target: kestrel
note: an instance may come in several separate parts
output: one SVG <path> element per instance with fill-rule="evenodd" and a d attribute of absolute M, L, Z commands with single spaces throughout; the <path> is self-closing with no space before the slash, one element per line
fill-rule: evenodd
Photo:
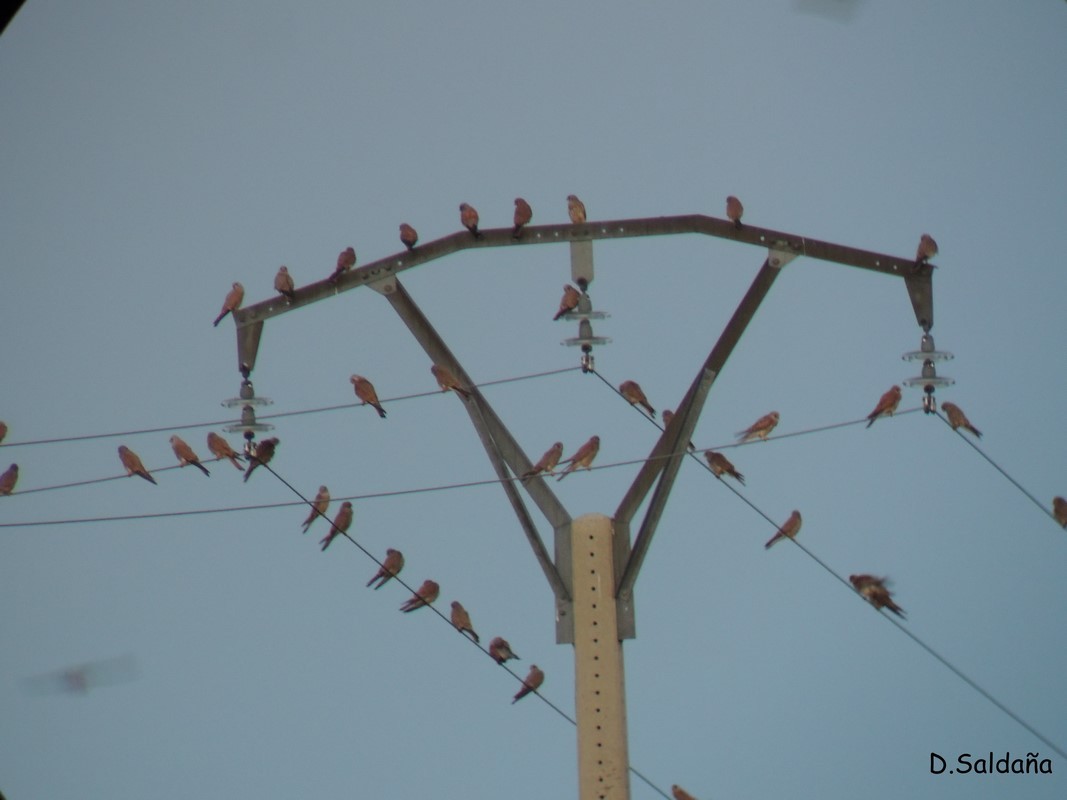
<path fill-rule="evenodd" d="M 207 445 L 209 449 L 218 460 L 226 458 L 239 470 L 243 470 L 242 465 L 238 462 L 239 455 L 224 438 L 214 432 L 209 432 L 207 436 Z"/>
<path fill-rule="evenodd" d="M 418 235 L 416 229 L 408 223 L 401 223 L 399 227 L 400 237 L 401 241 L 409 251 L 414 249 L 418 240 Z"/>
<path fill-rule="evenodd" d="M 510 659 L 521 659 L 518 655 L 513 652 L 509 643 L 501 637 L 497 636 L 492 639 L 488 648 L 488 652 L 499 665 Z"/>
<path fill-rule="evenodd" d="M 231 289 L 227 294 L 219 314 L 215 319 L 213 324 L 217 327 L 223 318 L 228 314 L 240 308 L 244 295 L 244 289 L 242 284 L 238 282 L 234 282 Z"/>
<path fill-rule="evenodd" d="M 290 302 L 295 298 L 295 284 L 286 266 L 282 265 L 279 269 L 274 279 L 274 288 L 277 292 L 285 297 Z"/>
<path fill-rule="evenodd" d="M 695 798 L 683 789 L 677 785 L 671 785 L 671 792 L 674 800 L 695 800 Z"/>
<path fill-rule="evenodd" d="M 662 412 L 662 419 L 664 430 L 668 427 L 674 417 L 674 411 L 669 409 L 664 409 Z M 690 441 L 687 446 L 689 451 L 695 451 L 696 449 L 692 441 Z"/>
<path fill-rule="evenodd" d="M 799 510 L 794 510 L 786 521 L 769 541 L 765 543 L 765 548 L 769 548 L 779 540 L 788 537 L 794 539 L 801 528 L 802 520 Z"/>
<path fill-rule="evenodd" d="M 514 224 L 512 236 L 515 240 L 521 238 L 523 227 L 531 221 L 532 217 L 532 208 L 523 198 L 519 197 L 514 200 L 515 207 L 513 220 Z"/>
<path fill-rule="evenodd" d="M 544 672 L 535 665 L 531 665 L 530 669 L 527 676 L 523 681 L 523 687 L 513 696 L 512 705 L 530 693 L 536 691 L 543 683 L 545 677 Z"/>
<path fill-rule="evenodd" d="M 451 613 L 450 618 L 453 625 L 460 633 L 468 633 L 475 643 L 480 642 L 478 634 L 474 631 L 469 614 L 459 601 L 453 601 L 451 604 Z"/>
<path fill-rule="evenodd" d="M 399 574 L 404 565 L 404 559 L 401 552 L 392 548 L 388 548 L 386 552 L 386 556 L 377 572 L 366 585 L 369 587 L 377 581 L 377 585 L 373 586 L 375 590 L 379 589 L 392 578 Z"/>
<path fill-rule="evenodd" d="M 565 470 L 557 477 L 557 481 L 562 480 L 569 473 L 580 467 L 584 467 L 590 470 L 590 465 L 597 454 L 599 449 L 600 439 L 598 435 L 594 435 L 577 450 L 575 454 L 561 463 L 569 463 Z"/>
<path fill-rule="evenodd" d="M 736 434 L 742 443 L 757 437 L 765 441 L 768 436 L 778 423 L 780 416 L 778 411 L 773 411 L 761 417 L 748 428 Z"/>
<path fill-rule="evenodd" d="M 725 474 L 734 478 L 743 485 L 745 484 L 744 476 L 738 472 L 732 463 L 725 456 L 718 452 L 709 449 L 704 452 L 705 457 L 714 475 L 721 478 Z"/>
<path fill-rule="evenodd" d="M 882 395 L 875 408 L 867 417 L 868 421 L 867 428 L 871 426 L 878 417 L 883 416 L 892 416 L 896 410 L 901 400 L 901 389 L 899 385 L 894 385 Z"/>
<path fill-rule="evenodd" d="M 356 396 L 361 400 L 364 405 L 368 404 L 374 407 L 381 418 L 386 418 L 386 413 L 380 403 L 374 387 L 369 380 L 359 375 L 352 375 L 349 380 L 353 385 Z"/>
<path fill-rule="evenodd" d="M 649 403 L 645 394 L 637 382 L 630 380 L 625 380 L 619 387 L 620 394 L 632 405 L 639 404 L 648 412 L 651 418 L 655 419 L 656 415 L 656 411 Z"/>
<path fill-rule="evenodd" d="M 742 203 L 736 196 L 731 195 L 726 198 L 726 215 L 734 224 L 735 228 L 740 229 L 742 225 L 741 221 L 744 211 Z"/>
<path fill-rule="evenodd" d="M 932 258 L 938 254 L 938 247 L 936 242 L 928 233 L 922 233 L 916 253 L 916 264 L 922 264 L 926 263 Z"/>
<path fill-rule="evenodd" d="M 0 495 L 11 495 L 17 482 L 19 471 L 18 465 L 14 463 L 0 475 Z"/>
<path fill-rule="evenodd" d="M 332 524 L 330 531 L 324 538 L 320 540 L 321 550 L 324 551 L 328 548 L 333 539 L 340 535 L 345 534 L 351 525 L 354 514 L 352 503 L 346 500 L 342 504 Z"/>
<path fill-rule="evenodd" d="M 127 476 L 137 475 L 154 484 L 158 484 L 155 480 L 145 468 L 138 455 L 124 445 L 120 445 L 118 449 L 120 459 L 127 472 Z"/>
<path fill-rule="evenodd" d="M 459 381 L 451 372 L 448 368 L 435 364 L 431 366 L 431 371 L 437 381 L 439 386 L 443 392 L 451 389 L 469 399 L 471 395 L 469 391 L 460 385 Z"/>
<path fill-rule="evenodd" d="M 887 578 L 864 574 L 850 575 L 849 579 L 859 593 L 878 609 L 887 608 L 902 619 L 905 613 L 892 599 L 890 591 L 886 588 Z"/>
<path fill-rule="evenodd" d="M 586 208 L 580 199 L 574 193 L 567 196 L 568 213 L 572 223 L 577 224 L 585 223 L 587 218 L 586 213 Z"/>
<path fill-rule="evenodd" d="M 266 464 L 273 458 L 276 447 L 279 443 L 279 438 L 272 437 L 261 441 L 256 445 L 254 454 L 248 456 L 250 463 L 244 475 L 244 481 L 247 482 L 254 469 L 260 464 Z"/>
<path fill-rule="evenodd" d="M 440 589 L 439 584 L 432 580 L 426 579 L 420 587 L 399 609 L 405 613 L 408 613 L 419 608 L 431 604 L 437 599 Z"/>
<path fill-rule="evenodd" d="M 210 473 L 200 462 L 199 458 L 188 444 L 177 435 L 172 435 L 169 440 L 180 465 L 183 466 L 190 464 L 196 467 L 209 477 Z"/>
<path fill-rule="evenodd" d="M 3 440 L 5 438 L 8 431 L 8 426 L 4 422 L 0 421 L 0 444 Z"/>
<path fill-rule="evenodd" d="M 478 230 L 479 217 L 478 213 L 473 207 L 466 203 L 461 203 L 459 207 L 461 223 L 470 231 L 475 238 L 482 238 L 482 234 Z"/>
<path fill-rule="evenodd" d="M 342 274 L 351 270 L 356 265 L 356 253 L 353 247 L 349 246 L 338 255 L 336 266 L 334 271 L 328 280 L 333 284 L 336 285 L 339 279 Z"/>
<path fill-rule="evenodd" d="M 978 438 L 982 437 L 981 432 L 971 424 L 964 412 L 956 405 L 950 402 L 943 402 L 941 405 L 953 430 L 957 430 L 961 427 L 970 432 Z"/>
<path fill-rule="evenodd" d="M 1060 523 L 1062 527 L 1067 528 L 1067 499 L 1060 496 L 1053 497 L 1052 505 L 1054 518 Z"/>
<path fill-rule="evenodd" d="M 549 474 L 554 474 L 555 469 L 558 464 L 563 452 L 563 446 L 561 442 L 555 442 L 542 456 L 537 463 L 532 466 L 532 468 L 521 476 L 523 481 L 527 480 L 542 472 Z"/>
<path fill-rule="evenodd" d="M 329 490 L 325 485 L 321 485 L 311 505 L 311 510 L 302 525 L 302 531 L 305 535 L 314 521 L 320 516 L 324 516 L 328 508 L 331 498 Z"/>
<path fill-rule="evenodd" d="M 559 309 L 553 319 L 554 322 L 577 307 L 581 298 L 581 292 L 570 284 L 566 284 L 563 288 L 563 295 L 559 305 Z"/>

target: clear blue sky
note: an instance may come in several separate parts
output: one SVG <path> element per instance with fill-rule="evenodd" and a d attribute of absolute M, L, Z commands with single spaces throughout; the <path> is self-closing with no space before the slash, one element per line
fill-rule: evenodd
<path fill-rule="evenodd" d="M 244 282 L 248 303 L 267 298 L 281 263 L 303 284 L 327 276 L 340 249 L 354 244 L 362 264 L 398 251 L 397 224 L 411 222 L 426 242 L 459 229 L 458 203 L 473 203 L 487 228 L 510 224 L 514 196 L 530 201 L 536 223 L 566 221 L 565 195 L 578 193 L 593 220 L 701 212 L 722 217 L 727 193 L 742 197 L 750 223 L 907 257 L 925 230 L 938 239 L 934 337 L 958 358 L 940 369 L 958 382 L 938 396 L 959 403 L 985 435 L 980 445 L 1044 504 L 1067 490 L 1066 272 L 1058 243 L 1067 215 L 1067 5 L 1061 2 L 857 2 L 849 15 L 807 13 L 818 3 L 439 3 L 69 2 L 29 0 L 0 38 L 0 418 L 10 426 L 0 465 L 20 464 L 20 491 L 119 474 L 118 444 L 131 446 L 151 469 L 175 464 L 167 437 L 178 432 L 206 458 L 205 429 L 180 426 L 226 418 L 218 403 L 238 391 L 233 323 L 210 326 L 232 281 Z M 300 507 L 150 520 L 0 529 L 0 787 L 10 800 L 101 798 L 576 797 L 575 730 L 535 697 L 510 705 L 516 682 L 427 611 L 401 616 L 402 588 L 364 589 L 376 566 L 346 541 L 320 553 L 321 521 L 302 537 Z M 963 683 L 791 544 L 763 550 L 771 527 L 692 461 L 684 466 L 637 585 L 638 638 L 625 644 L 631 762 L 661 788 L 678 782 L 701 800 L 781 796 L 966 798 L 1067 797 L 1067 762 Z M 744 494 L 776 520 L 802 509 L 801 541 L 837 572 L 889 574 L 910 629 L 1064 749 L 1067 535 L 936 418 L 913 415 L 728 451 L 749 482 Z M 918 367 L 899 360 L 921 337 L 900 280 L 801 258 L 786 268 L 713 389 L 694 438 L 700 448 L 721 445 L 767 410 L 780 410 L 784 433 L 858 418 Z M 573 712 L 573 649 L 555 644 L 552 597 L 499 487 L 491 485 L 357 501 L 353 534 L 373 553 L 402 549 L 408 582 L 440 581 L 440 608 L 461 599 L 483 637 L 499 634 L 546 672 L 545 695 Z M 677 404 L 763 259 L 754 248 L 693 236 L 597 243 L 593 302 L 613 315 L 595 328 L 615 341 L 595 354 L 605 378 L 638 380 L 657 409 Z M 465 252 L 404 274 L 403 282 L 478 382 L 577 365 L 573 323 L 551 322 L 570 264 L 565 246 Z M 275 469 L 307 494 L 362 495 L 494 477 L 458 399 L 436 395 L 387 403 L 387 421 L 363 408 L 279 419 Z M 280 412 L 351 402 L 351 373 L 369 376 L 385 399 L 434 389 L 429 360 L 379 294 L 359 289 L 267 323 L 254 381 Z M 646 456 L 657 432 L 594 377 L 574 372 L 484 390 L 529 455 L 601 435 L 600 465 Z M 226 463 L 158 473 L 158 488 L 133 478 L 0 499 L 0 524 L 288 502 L 293 495 L 262 470 L 247 483 Z M 128 652 L 137 657 L 138 680 L 76 696 L 27 694 L 23 678 Z M 1052 756 L 1053 776 L 929 775 L 929 752 Z M 632 466 L 578 474 L 554 486 L 572 514 L 612 513 L 637 470 Z M 166 432 L 32 447 L 18 442 L 160 426 Z M 633 798 L 658 796 L 634 780 Z"/>

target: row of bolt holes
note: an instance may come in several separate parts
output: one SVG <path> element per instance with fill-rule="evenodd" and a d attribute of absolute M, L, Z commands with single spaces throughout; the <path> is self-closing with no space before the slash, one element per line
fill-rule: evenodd
<path fill-rule="evenodd" d="M 604 784 L 604 776 L 598 776 L 598 783 Z M 604 763 L 602 759 L 597 759 L 598 766 L 603 767 Z M 603 743 L 597 741 L 596 748 L 603 748 Z M 602 726 L 597 724 L 595 729 L 601 732 Z M 600 641 L 595 637 L 592 642 L 597 645 Z M 594 673 L 594 678 L 600 679 L 600 673 Z M 596 575 L 596 570 L 594 569 L 589 571 L 591 575 Z M 595 713 L 601 713 L 601 708 L 595 708 Z M 599 624 L 594 620 L 592 623 L 595 628 Z M 595 690 L 595 695 L 600 696 L 600 690 Z M 591 608 L 596 609 L 597 607 L 596 603 L 593 603 Z M 595 586 L 590 588 L 595 593 L 597 589 Z M 600 793 L 601 800 L 607 796 Z M 594 655 L 594 660 L 599 660 L 599 656 Z M 590 552 L 590 557 L 594 557 L 594 553 Z M 589 536 L 591 541 L 593 536 Z"/>

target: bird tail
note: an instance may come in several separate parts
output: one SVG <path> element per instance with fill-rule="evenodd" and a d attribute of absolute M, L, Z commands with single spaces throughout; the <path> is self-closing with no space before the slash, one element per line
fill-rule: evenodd
<path fill-rule="evenodd" d="M 216 327 L 220 324 L 221 320 L 225 317 L 227 312 L 223 312 L 214 320 L 213 325 Z"/>
<path fill-rule="evenodd" d="M 745 480 L 744 475 L 736 471 L 735 470 L 732 474 L 738 481 L 741 485 L 745 485 Z"/>
<path fill-rule="evenodd" d="M 868 424 L 864 427 L 868 428 L 872 426 L 874 422 L 877 418 L 877 415 L 871 415 L 868 419 Z"/>
<path fill-rule="evenodd" d="M 653 420 L 656 418 L 656 411 L 651 405 L 646 402 L 641 404 L 648 412 Z"/>
<path fill-rule="evenodd" d="M 191 462 L 193 465 L 203 472 L 206 476 L 210 476 L 210 472 L 199 462 Z"/>
<path fill-rule="evenodd" d="M 517 240 L 521 238 L 523 225 L 519 224 L 514 226 L 512 233 L 512 238 Z"/>
<path fill-rule="evenodd" d="M 380 572 L 374 576 L 367 582 L 366 587 L 369 587 L 377 581 L 382 576 Z M 378 587 L 374 587 L 377 589 Z"/>
<path fill-rule="evenodd" d="M 386 412 L 379 403 L 374 405 L 380 418 L 386 418 Z"/>
<path fill-rule="evenodd" d="M 471 393 L 467 390 L 457 385 L 453 387 L 455 391 L 463 396 L 468 399 L 472 398 L 471 397 Z"/>
<path fill-rule="evenodd" d="M 769 541 L 765 543 L 765 549 L 769 549 L 772 545 L 782 537 L 780 532 L 774 535 Z"/>
<path fill-rule="evenodd" d="M 146 472 L 137 473 L 146 480 L 150 482 L 155 485 L 158 485 L 156 481 L 150 474 Z"/>
<path fill-rule="evenodd" d="M 240 464 L 236 455 L 232 455 L 228 457 L 230 461 L 240 472 L 243 468 Z"/>
<path fill-rule="evenodd" d="M 980 439 L 982 437 L 982 433 L 976 428 L 974 426 L 968 425 L 968 430 L 972 432 L 976 437 Z"/>

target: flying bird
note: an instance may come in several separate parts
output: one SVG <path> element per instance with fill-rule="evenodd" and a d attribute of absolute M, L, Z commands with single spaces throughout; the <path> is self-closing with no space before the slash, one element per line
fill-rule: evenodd
<path fill-rule="evenodd" d="M 247 482 L 251 474 L 258 465 L 267 463 L 273 458 L 276 447 L 280 441 L 277 437 L 272 437 L 261 441 L 256 445 L 254 453 L 248 456 L 250 463 L 247 470 L 244 475 L 244 481 Z"/>
<path fill-rule="evenodd" d="M 172 435 L 169 440 L 173 450 L 181 466 L 188 464 L 195 466 L 207 476 L 211 473 L 200 462 L 199 458 L 188 444 L 177 435 Z"/>
<path fill-rule="evenodd" d="M 524 198 L 519 197 L 514 200 L 515 207 L 513 220 L 514 224 L 512 235 L 513 239 L 519 239 L 522 235 L 522 229 L 532 220 L 532 208 Z"/>
<path fill-rule="evenodd" d="M 938 246 L 935 240 L 927 233 L 922 233 L 916 253 L 916 265 L 928 263 L 927 262 L 932 258 L 938 254 Z"/>
<path fill-rule="evenodd" d="M 329 532 L 324 538 L 320 540 L 321 550 L 325 552 L 334 538 L 347 532 L 352 523 L 354 514 L 352 504 L 349 500 L 342 503 L 342 504 L 332 524 Z"/>
<path fill-rule="evenodd" d="M 217 327 L 223 318 L 228 314 L 240 308 L 244 295 L 244 289 L 242 284 L 238 282 L 234 282 L 231 289 L 227 294 L 224 300 L 221 311 L 215 319 L 213 324 Z"/>
<path fill-rule="evenodd" d="M 380 403 L 373 384 L 365 378 L 359 375 L 352 375 L 349 380 L 353 385 L 356 396 L 361 400 L 364 405 L 368 404 L 375 408 L 380 418 L 386 418 L 386 413 Z"/>
<path fill-rule="evenodd" d="M 894 385 L 882 395 L 876 406 L 867 417 L 868 421 L 867 428 L 871 426 L 878 417 L 883 416 L 892 416 L 896 410 L 901 400 L 901 389 L 899 385 Z"/>
<path fill-rule="evenodd" d="M 214 432 L 209 432 L 207 436 L 207 445 L 209 449 L 218 460 L 227 459 L 239 470 L 243 470 L 242 466 L 239 462 L 239 455 L 224 438 Z"/>
<path fill-rule="evenodd" d="M 17 464 L 14 463 L 0 475 L 0 495 L 11 495 L 17 482 L 19 473 L 19 469 Z"/>
<path fill-rule="evenodd" d="M 558 464 L 563 452 L 563 446 L 561 442 L 555 442 L 542 456 L 536 464 L 532 465 L 531 469 L 524 473 L 521 477 L 524 482 L 542 472 L 549 474 L 554 474 L 555 469 Z"/>
<path fill-rule="evenodd" d="M 137 475 L 154 484 L 157 483 L 144 466 L 137 454 L 124 445 L 120 445 L 118 449 L 120 459 L 127 472 L 127 476 Z"/>
<path fill-rule="evenodd" d="M 389 547 L 386 551 L 386 556 L 379 569 L 366 586 L 369 587 L 377 581 L 377 585 L 373 586 L 375 590 L 379 589 L 392 578 L 399 574 L 404 565 L 404 558 L 401 552 Z"/>
<path fill-rule="evenodd" d="M 740 442 L 746 442 L 757 437 L 765 441 L 778 423 L 780 416 L 778 411 L 773 411 L 761 417 L 748 428 L 737 433 Z"/>
<path fill-rule="evenodd" d="M 720 453 L 709 449 L 704 452 L 705 457 L 714 475 L 721 478 L 725 474 L 734 478 L 743 485 L 746 483 L 743 475 L 737 471 L 733 464 L 729 461 L 727 457 Z"/>
<path fill-rule="evenodd" d="M 651 418 L 655 419 L 656 415 L 656 411 L 649 403 L 645 394 L 637 382 L 632 380 L 625 380 L 619 387 L 620 394 L 632 405 L 641 405 L 649 414 Z"/>
<path fill-rule="evenodd" d="M 563 295 L 559 305 L 559 309 L 553 319 L 554 322 L 578 307 L 581 297 L 580 291 L 571 285 L 566 283 L 563 288 Z"/>
<path fill-rule="evenodd" d="M 565 470 L 557 477 L 557 481 L 562 480 L 569 473 L 580 467 L 584 467 L 589 470 L 592 462 L 597 454 L 599 449 L 600 439 L 598 435 L 594 435 L 577 450 L 575 454 L 561 463 L 569 463 Z"/>
<path fill-rule="evenodd" d="M 674 800 L 695 800 L 695 798 L 679 786 L 675 784 L 671 786 L 671 792 Z"/>
<path fill-rule="evenodd" d="M 885 586 L 889 579 L 866 574 L 850 575 L 849 579 L 857 591 L 878 609 L 887 608 L 899 617 L 904 618 L 905 611 L 892 600 L 891 593 Z"/>
<path fill-rule="evenodd" d="M 440 589 L 439 584 L 432 580 L 426 579 L 420 587 L 399 609 L 405 613 L 408 613 L 419 608 L 431 604 L 437 599 Z"/>
<path fill-rule="evenodd" d="M 510 659 L 521 659 L 518 655 L 513 652 L 509 643 L 501 637 L 497 636 L 491 640 L 488 648 L 488 652 L 499 665 Z"/>
<path fill-rule="evenodd" d="M 771 539 L 765 543 L 765 548 L 769 548 L 779 540 L 787 537 L 794 539 L 801 528 L 802 520 L 800 512 L 794 509 L 786 522 L 782 525 Z"/>
<path fill-rule="evenodd" d="M 475 643 L 480 642 L 478 634 L 474 631 L 469 614 L 459 601 L 452 601 L 450 618 L 453 625 L 460 633 L 468 633 Z"/>
<path fill-rule="evenodd" d="M 437 381 L 442 392 L 452 390 L 469 399 L 471 395 L 469 391 L 463 387 L 449 369 L 441 365 L 433 364 L 431 367 L 431 371 Z"/>
<path fill-rule="evenodd" d="M 8 426 L 2 421 L 0 421 L 0 444 L 3 440 L 5 438 L 8 431 Z"/>
<path fill-rule="evenodd" d="M 675 411 L 668 409 L 664 409 L 662 412 L 662 421 L 665 430 L 669 425 L 674 417 Z M 689 451 L 695 451 L 696 449 L 692 441 L 690 441 L 687 446 Z"/>
<path fill-rule="evenodd" d="M 336 285 L 339 279 L 342 274 L 349 271 L 355 266 L 357 258 L 356 253 L 353 247 L 349 246 L 338 255 L 336 266 L 334 271 L 329 279 L 330 283 Z"/>
<path fill-rule="evenodd" d="M 948 420 L 954 431 L 962 427 L 978 438 L 982 437 L 981 432 L 971 424 L 964 412 L 955 404 L 946 401 L 941 404 L 942 408 L 945 412 Z"/>
<path fill-rule="evenodd" d="M 466 203 L 461 203 L 459 207 L 461 223 L 469 230 L 474 237 L 478 239 L 482 238 L 482 234 L 478 230 L 479 217 L 478 213 L 473 207 Z"/>
<path fill-rule="evenodd" d="M 726 198 L 726 215 L 734 224 L 735 228 L 740 229 L 742 225 L 741 221 L 744 210 L 741 202 L 736 196 L 730 195 Z"/>
<path fill-rule="evenodd" d="M 283 265 L 279 269 L 274 278 L 274 288 L 278 293 L 282 295 L 290 302 L 295 298 L 295 285 L 293 279 L 289 273 L 287 267 Z"/>
<path fill-rule="evenodd" d="M 1052 502 L 1054 518 L 1060 523 L 1062 527 L 1067 528 L 1067 499 L 1060 496 L 1055 496 Z"/>
<path fill-rule="evenodd" d="M 409 224 L 405 223 L 401 223 L 399 227 L 400 237 L 401 241 L 409 251 L 414 249 L 418 240 L 418 234 L 415 228 Z"/>
<path fill-rule="evenodd" d="M 329 490 L 325 485 L 321 485 L 311 505 L 311 510 L 302 525 L 302 531 L 305 535 L 314 521 L 320 516 L 324 516 L 328 508 L 331 498 Z"/>
<path fill-rule="evenodd" d="M 527 676 L 523 681 L 523 687 L 513 696 L 512 705 L 530 693 L 536 691 L 543 683 L 545 677 L 544 672 L 535 665 L 531 665 L 530 669 Z"/>
<path fill-rule="evenodd" d="M 574 194 L 567 195 L 568 214 L 572 223 L 577 224 L 585 223 L 587 218 L 586 209 L 582 201 Z"/>

